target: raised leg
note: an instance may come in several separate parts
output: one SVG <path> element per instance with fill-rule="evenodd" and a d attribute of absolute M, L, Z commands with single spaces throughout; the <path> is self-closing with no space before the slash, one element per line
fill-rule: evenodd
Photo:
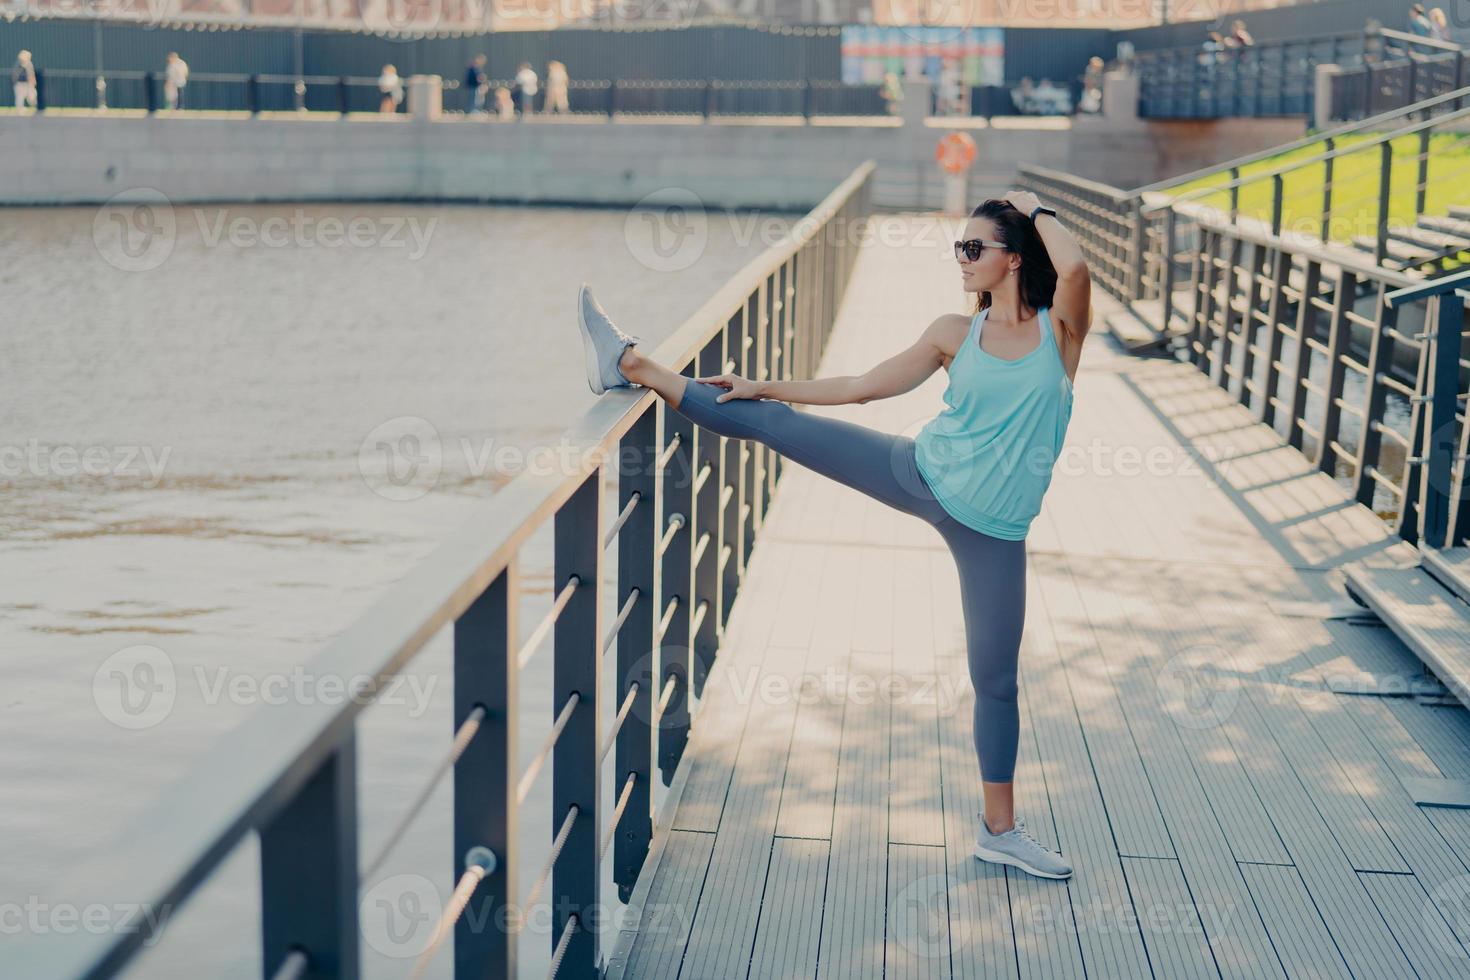
<path fill-rule="evenodd" d="M 805 411 L 778 400 L 734 399 L 722 403 L 715 400 L 726 390 L 662 368 L 651 370 L 646 365 L 630 374 L 620 365 L 626 376 L 657 391 L 673 408 L 701 427 L 725 436 L 759 442 L 772 448 L 790 460 L 936 526 L 951 519 L 918 472 L 911 439 Z"/>

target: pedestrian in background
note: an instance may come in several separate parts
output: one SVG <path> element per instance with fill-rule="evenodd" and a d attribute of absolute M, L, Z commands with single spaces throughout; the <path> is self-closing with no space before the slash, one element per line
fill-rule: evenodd
<path fill-rule="evenodd" d="M 189 65 L 175 52 L 168 52 L 164 75 L 165 107 L 171 111 L 184 107 L 184 91 L 188 81 Z"/>
<path fill-rule="evenodd" d="M 32 110 L 38 106 L 37 93 L 36 72 L 30 51 L 22 49 L 18 53 L 16 62 L 12 68 L 11 75 L 15 106 L 18 113 L 24 113 L 28 105 Z"/>
<path fill-rule="evenodd" d="M 569 114 L 568 95 L 569 78 L 565 65 L 557 60 L 552 60 L 547 65 L 546 87 L 542 111 L 549 113 L 557 112 Z"/>
<path fill-rule="evenodd" d="M 381 95 L 379 112 L 385 114 L 395 114 L 403 99 L 404 92 L 402 81 L 393 64 L 386 64 L 383 68 L 378 80 L 378 85 Z"/>
<path fill-rule="evenodd" d="M 1446 12 L 1440 7 L 1436 7 L 1429 10 L 1427 15 L 1431 29 L 1430 38 L 1445 41 L 1451 41 Z"/>
<path fill-rule="evenodd" d="M 900 115 L 904 95 L 902 86 L 895 72 L 889 71 L 884 73 L 884 80 L 879 92 L 880 97 L 884 102 L 889 115 Z"/>
<path fill-rule="evenodd" d="M 489 81 L 485 68 L 487 60 L 485 54 L 478 54 L 470 63 L 466 71 L 465 85 L 467 92 L 467 102 L 466 115 L 484 113 L 486 97 L 489 89 Z"/>
<path fill-rule="evenodd" d="M 517 106 L 517 110 L 522 118 L 532 113 L 534 98 L 538 91 L 538 77 L 528 62 L 521 62 L 514 80 Z"/>

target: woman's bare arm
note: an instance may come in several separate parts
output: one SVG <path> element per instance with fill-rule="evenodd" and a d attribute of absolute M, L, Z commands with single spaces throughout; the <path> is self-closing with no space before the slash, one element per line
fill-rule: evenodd
<path fill-rule="evenodd" d="M 769 398 L 794 403 L 835 405 L 866 402 L 894 396 L 914 389 L 943 365 L 942 337 L 950 314 L 936 319 L 913 345 L 858 376 L 849 375 L 810 380 L 772 380 L 751 383 L 752 394 L 746 397 Z"/>

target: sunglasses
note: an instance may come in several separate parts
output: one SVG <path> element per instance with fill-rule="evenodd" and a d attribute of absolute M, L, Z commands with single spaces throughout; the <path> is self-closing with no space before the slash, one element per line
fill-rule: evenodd
<path fill-rule="evenodd" d="M 954 241 L 954 248 L 957 261 L 964 258 L 974 262 L 980 258 L 985 248 L 992 248 L 1002 250 L 1007 250 L 1007 246 L 999 242 L 992 242 L 978 239 L 963 241 Z"/>

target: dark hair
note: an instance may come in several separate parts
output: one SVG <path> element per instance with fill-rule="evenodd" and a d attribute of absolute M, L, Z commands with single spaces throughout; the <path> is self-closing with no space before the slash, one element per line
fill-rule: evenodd
<path fill-rule="evenodd" d="M 972 211 L 970 218 L 986 218 L 996 225 L 997 240 L 1006 245 L 1008 251 L 1019 254 L 1023 260 L 1018 272 L 1021 299 L 1028 306 L 1037 310 L 1051 305 L 1055 291 L 1057 275 L 1040 235 L 1032 221 L 1007 201 L 989 198 Z M 990 291 L 982 291 L 977 299 L 975 314 L 991 306 Z"/>

